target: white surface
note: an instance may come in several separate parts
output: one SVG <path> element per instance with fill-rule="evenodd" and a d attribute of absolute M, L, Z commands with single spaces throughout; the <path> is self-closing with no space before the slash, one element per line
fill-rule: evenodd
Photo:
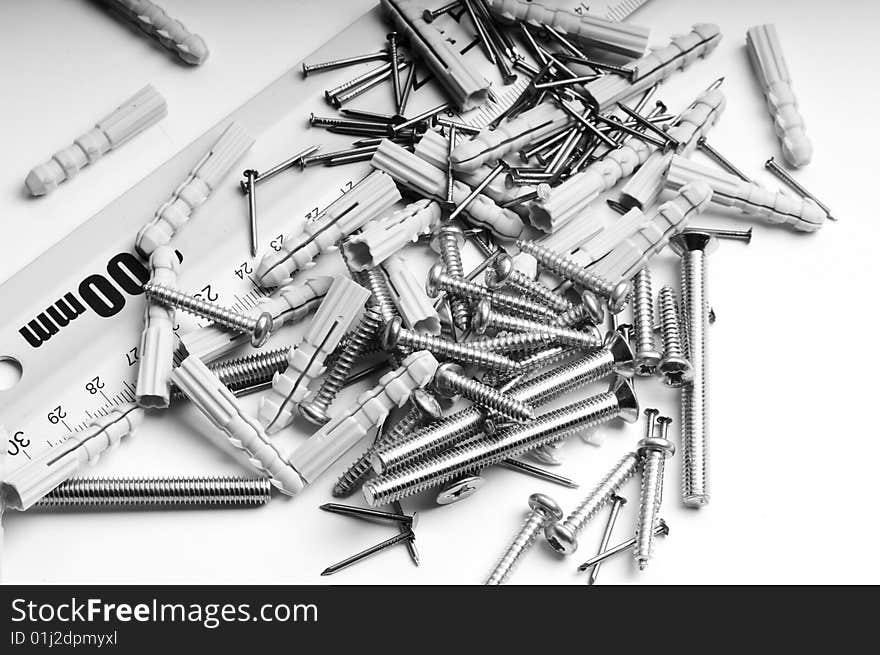
<path fill-rule="evenodd" d="M 670 461 L 663 514 L 671 528 L 646 572 L 639 574 L 626 557 L 605 564 L 599 583 L 880 582 L 874 547 L 880 534 L 874 515 L 872 472 L 853 466 L 855 461 L 871 462 L 877 434 L 866 411 L 874 394 L 871 359 L 858 348 L 873 336 L 878 317 L 873 284 L 879 274 L 872 252 L 880 235 L 874 208 L 876 135 L 864 113 L 880 100 L 866 63 L 874 60 L 880 6 L 857 1 L 787 3 L 653 0 L 631 20 L 651 27 L 655 45 L 701 21 L 717 21 L 725 36 L 714 55 L 667 82 L 659 95 L 676 111 L 722 73 L 729 103 L 709 141 L 760 182 L 775 184 L 760 166 L 779 146 L 743 45 L 747 26 L 776 22 L 815 152 L 814 161 L 796 176 L 841 218 L 811 236 L 757 224 L 751 246 L 725 241 L 710 260 L 710 292 L 718 320 L 710 332 L 712 503 L 702 511 L 686 510 L 678 503 L 679 455 Z M 212 57 L 195 71 L 104 14 L 93 2 L 1 3 L 0 22 L 20 27 L 5 32 L 0 69 L 7 90 L 0 111 L 5 157 L 0 164 L 0 212 L 5 224 L 0 246 L 0 278 L 4 280 L 368 8 L 371 0 L 335 2 L 258 0 L 249 3 L 164 1 L 167 11 L 206 39 Z M 319 578 L 320 569 L 356 551 L 393 535 L 393 529 L 319 512 L 341 464 L 294 500 L 280 498 L 261 510 L 31 515 L 7 514 L 3 569 L 6 582 L 477 583 L 484 578 L 520 524 L 531 492 L 549 493 L 570 511 L 642 432 L 640 426 L 604 429 L 605 443 L 598 449 L 573 438 L 563 449 L 561 473 L 582 482 L 580 490 L 566 490 L 501 470 L 487 472 L 488 485 L 462 504 L 433 509 L 428 497 L 417 502 L 424 511 L 417 532 L 423 566 L 414 569 L 402 547 L 330 578 Z M 159 126 L 89 168 L 48 198 L 27 199 L 22 188 L 25 173 L 107 107 L 149 81 L 169 99 L 169 116 Z M 141 434 L 99 465 L 101 474 L 120 474 L 149 465 L 152 472 L 184 473 L 210 449 L 181 425 L 178 448 L 157 452 Z M 584 533 L 581 551 L 562 563 L 540 543 L 513 575 L 513 583 L 584 583 L 573 571 L 599 544 L 605 513 Z M 658 407 L 678 420 L 677 396 L 656 382 L 638 384 L 642 405 Z M 635 526 L 638 488 L 632 481 L 612 543 L 629 537 Z M 665 253 L 655 268 L 655 287 L 677 278 L 675 258 Z M 748 225 L 729 211 L 709 209 L 700 225 Z M 826 560 L 843 542 L 857 544 L 850 557 Z M 217 458 L 227 473 L 237 470 L 229 458 Z"/>

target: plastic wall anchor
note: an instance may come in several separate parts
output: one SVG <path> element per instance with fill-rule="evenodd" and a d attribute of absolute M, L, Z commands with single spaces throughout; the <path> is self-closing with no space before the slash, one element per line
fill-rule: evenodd
<path fill-rule="evenodd" d="M 232 393 L 200 359 L 189 355 L 172 373 L 172 380 L 212 423 L 226 434 L 233 446 L 247 454 L 252 465 L 268 477 L 273 485 L 285 494 L 294 495 L 303 489 L 304 481 L 297 471 L 281 454 L 276 445 L 269 440 L 261 425 L 241 408 L 236 397 Z"/>
<path fill-rule="evenodd" d="M 279 251 L 271 250 L 264 255 L 257 267 L 256 276 L 258 283 L 264 287 L 280 286 L 298 271 L 310 268 L 318 255 L 335 249 L 337 243 L 389 208 L 402 198 L 394 181 L 389 175 L 379 171 L 374 171 L 326 208 L 314 221 L 304 223 L 299 231 L 285 235 Z"/>
<path fill-rule="evenodd" d="M 314 316 L 307 332 L 301 341 L 288 355 L 288 366 L 284 373 L 277 373 L 273 376 L 272 387 L 261 399 L 259 411 L 260 422 L 264 425 L 268 434 L 274 434 L 290 424 L 294 417 L 297 406 L 308 392 L 310 383 L 324 371 L 326 358 L 336 349 L 345 333 L 359 316 L 366 301 L 370 296 L 370 292 L 348 278 L 337 276 Z"/>
<path fill-rule="evenodd" d="M 387 173 L 400 184 L 421 194 L 438 200 L 446 198 L 447 181 L 446 172 L 432 165 L 398 145 L 384 138 L 370 162 L 376 168 Z M 467 207 L 465 214 L 471 224 L 484 228 L 500 239 L 515 240 L 525 233 L 526 227 L 516 213 L 500 207 L 485 195 L 479 194 Z M 463 202 L 473 190 L 458 180 L 453 183 L 453 201 L 457 204 Z"/>
<path fill-rule="evenodd" d="M 489 82 L 484 78 L 477 76 L 452 44 L 447 40 L 448 36 L 436 26 L 426 23 L 423 18 L 424 3 L 407 0 L 380 0 L 380 4 L 385 15 L 409 44 L 411 53 L 425 63 L 439 83 L 445 88 L 454 104 L 461 110 L 466 111 L 483 104 L 488 100 Z"/>
<path fill-rule="evenodd" d="M 535 227 L 545 232 L 553 233 L 576 217 L 581 217 L 585 209 L 598 198 L 600 194 L 611 189 L 622 179 L 630 175 L 647 160 L 654 148 L 638 138 L 632 138 L 619 148 L 612 150 L 602 158 L 551 190 L 549 197 L 545 199 L 532 201 L 528 206 L 530 223 Z"/>
<path fill-rule="evenodd" d="M 828 215 L 811 200 L 767 189 L 756 184 L 744 182 L 739 178 L 713 167 L 699 164 L 680 156 L 675 156 L 672 160 L 666 180 L 666 187 L 676 190 L 688 184 L 699 182 L 708 184 L 713 191 L 712 202 L 719 205 L 738 209 L 745 215 L 758 217 L 771 224 L 785 224 L 802 231 L 815 231 L 822 227 Z"/>
<path fill-rule="evenodd" d="M 630 58 L 642 57 L 647 47 L 650 33 L 649 29 L 621 22 L 607 20 L 589 13 L 579 14 L 552 6 L 554 3 L 529 0 L 489 0 L 487 4 L 492 13 L 507 22 L 525 22 L 539 29 L 546 25 L 569 37 L 584 47 L 617 54 Z"/>
<path fill-rule="evenodd" d="M 170 18 L 163 8 L 147 0 L 101 0 L 104 4 L 160 43 L 163 47 L 173 52 L 184 62 L 193 65 L 199 65 L 207 59 L 209 51 L 202 37 L 189 31 L 180 21 Z"/>
<path fill-rule="evenodd" d="M 634 72 L 635 78 L 632 82 L 625 77 L 618 75 L 606 75 L 586 85 L 585 90 L 593 105 L 600 113 L 610 109 L 615 105 L 643 92 L 670 76 L 677 70 L 684 69 L 698 58 L 707 56 L 716 48 L 721 39 L 720 29 L 715 24 L 695 24 L 689 33 L 673 37 L 667 46 L 653 50 L 647 55 L 637 60 L 627 63 L 624 67 Z"/>
<path fill-rule="evenodd" d="M 7 506 L 19 510 L 26 510 L 59 485 L 77 473 L 84 463 L 96 464 L 102 453 L 118 444 L 123 437 L 130 435 L 143 418 L 144 410 L 132 403 L 116 406 L 106 414 L 93 420 L 85 430 L 72 433 L 58 443 L 4 476 L 2 482 Z"/>
<path fill-rule="evenodd" d="M 308 483 L 313 482 L 371 430 L 382 423 L 393 408 L 405 406 L 413 389 L 423 387 L 432 380 L 439 363 L 430 352 L 422 350 L 408 355 L 402 362 L 400 367 L 382 376 L 377 385 L 359 396 L 354 407 L 346 413 L 328 423 L 290 454 L 289 460 L 301 473 Z"/>
<path fill-rule="evenodd" d="M 712 196 L 712 188 L 704 182 L 698 181 L 682 186 L 674 197 L 645 215 L 645 224 L 628 238 L 619 244 L 606 256 L 590 267 L 590 271 L 613 281 L 620 279 L 630 279 L 642 268 L 648 265 L 651 259 L 664 248 L 672 237 L 682 231 L 693 217 L 699 215 L 710 203 Z M 639 212 L 637 208 L 631 212 Z"/>
<path fill-rule="evenodd" d="M 439 316 L 425 290 L 424 279 L 417 277 L 411 267 L 403 257 L 395 256 L 388 259 L 383 266 L 388 278 L 389 287 L 392 293 L 394 302 L 406 326 L 415 331 L 438 335 L 442 332 Z"/>
<path fill-rule="evenodd" d="M 30 194 L 35 196 L 45 195 L 55 189 L 60 182 L 73 177 L 86 165 L 93 163 L 109 151 L 116 148 L 137 134 L 156 123 L 167 115 L 166 101 L 151 85 L 147 85 L 107 116 L 97 122 L 93 128 L 79 137 L 69 146 L 55 153 L 48 161 L 33 168 L 26 177 L 25 185 Z"/>
<path fill-rule="evenodd" d="M 446 168 L 448 159 L 448 139 L 435 130 L 428 130 L 416 144 L 413 153 L 441 170 Z M 530 194 L 535 191 L 535 187 L 529 185 L 510 187 L 506 184 L 503 175 L 498 175 L 483 189 L 483 194 L 500 204 L 512 201 L 518 197 Z M 484 165 L 470 172 L 454 170 L 455 178 L 472 187 L 479 185 L 492 171 L 492 167 Z M 522 217 L 528 215 L 525 203 L 513 206 L 512 210 Z"/>
<path fill-rule="evenodd" d="M 319 276 L 300 282 L 292 283 L 275 289 L 271 295 L 261 298 L 254 307 L 246 311 L 245 315 L 256 318 L 266 311 L 272 315 L 274 330 L 277 331 L 282 325 L 297 323 L 317 309 L 326 295 L 334 279 L 330 276 Z M 196 356 L 204 362 L 209 363 L 222 357 L 233 351 L 250 343 L 251 335 L 234 332 L 212 325 L 191 331 L 180 338 L 190 355 Z"/>
<path fill-rule="evenodd" d="M 470 140 L 459 142 L 450 155 L 455 170 L 463 172 L 473 172 L 485 165 L 493 165 L 507 154 L 517 152 L 526 146 L 552 133 L 569 124 L 573 120 L 564 110 L 550 103 L 544 102 L 514 118 L 503 122 L 494 129 L 484 128 Z"/>
<path fill-rule="evenodd" d="M 718 88 L 703 91 L 675 122 L 667 133 L 679 143 L 678 152 L 685 154 L 692 152 L 700 137 L 704 136 L 717 121 L 726 106 L 726 97 Z M 665 178 L 673 153 L 655 151 L 632 177 L 626 183 L 621 190 L 620 201 L 624 207 L 646 209 L 656 202 L 665 184 Z"/>
<path fill-rule="evenodd" d="M 141 334 L 139 364 L 135 398 L 138 405 L 147 408 L 167 408 L 170 402 L 170 376 L 173 364 L 173 354 L 176 340 L 174 332 L 175 316 L 175 309 L 146 300 L 143 330 Z M 155 250 L 150 259 L 151 283 L 176 288 L 179 269 L 179 260 L 173 249 L 166 245 Z"/>
<path fill-rule="evenodd" d="M 773 119 L 775 131 L 781 142 L 783 155 L 788 163 L 796 167 L 802 167 L 809 163 L 812 157 L 813 146 L 806 135 L 804 121 L 798 109 L 798 103 L 791 85 L 791 80 L 777 32 L 773 24 L 766 24 L 750 28 L 747 32 L 747 48 L 752 65 L 766 99 L 769 110 Z"/>
<path fill-rule="evenodd" d="M 440 221 L 441 211 L 439 204 L 433 200 L 423 199 L 412 203 L 400 210 L 368 222 L 359 233 L 352 235 L 341 244 L 351 270 L 357 272 L 376 267 L 409 244 L 417 241 L 419 237 L 432 233 Z"/>
<path fill-rule="evenodd" d="M 139 230 L 135 240 L 135 248 L 142 256 L 147 257 L 159 246 L 168 244 L 174 236 L 190 219 L 194 211 L 205 202 L 234 165 L 253 145 L 254 139 L 238 123 L 231 123 L 223 132 L 218 140 L 193 168 L 185 180 L 178 186 L 169 199 L 157 209 L 152 219 Z"/>
<path fill-rule="evenodd" d="M 541 244 L 552 250 L 563 254 L 574 252 L 586 242 L 599 236 L 614 225 L 619 215 L 612 210 L 605 202 L 598 202 L 586 208 L 576 221 L 570 221 L 563 224 L 559 229 L 547 235 L 541 240 Z"/>

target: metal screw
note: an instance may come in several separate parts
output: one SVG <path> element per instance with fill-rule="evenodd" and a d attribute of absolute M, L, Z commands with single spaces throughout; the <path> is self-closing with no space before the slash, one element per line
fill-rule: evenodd
<path fill-rule="evenodd" d="M 621 508 L 627 503 L 626 499 L 620 496 L 616 495 L 612 497 L 612 503 L 609 517 L 605 527 L 599 548 L 599 554 L 603 553 L 607 548 Z M 594 565 L 588 578 L 588 585 L 594 585 L 597 579 L 599 571 L 601 568 L 601 562 Z"/>
<path fill-rule="evenodd" d="M 483 334 L 488 327 L 518 332 L 540 333 L 548 335 L 548 340 L 576 346 L 583 349 L 593 349 L 600 348 L 602 344 L 602 338 L 598 329 L 594 326 L 587 332 L 550 325 L 517 317 L 496 313 L 492 308 L 491 300 L 485 299 L 478 304 L 473 317 L 473 328 L 479 334 Z"/>
<path fill-rule="evenodd" d="M 577 536 L 586 525 L 611 498 L 616 495 L 620 487 L 634 474 L 641 462 L 641 458 L 636 452 L 630 452 L 625 455 L 590 493 L 563 522 L 548 527 L 545 532 L 545 536 L 549 544 L 558 552 L 568 556 L 577 550 Z M 636 409 L 636 416 L 633 420 L 637 417 L 637 404 L 632 404 Z"/>
<path fill-rule="evenodd" d="M 705 136 L 701 136 L 697 142 L 698 148 L 704 152 L 724 169 L 730 173 L 738 177 L 745 182 L 750 183 L 754 182 L 718 151 L 711 146 L 707 141 Z"/>
<path fill-rule="evenodd" d="M 706 341 L 708 333 L 708 303 L 706 291 L 706 255 L 718 245 L 714 238 L 703 232 L 676 235 L 670 243 L 681 256 L 682 318 L 690 360 L 694 373 L 692 382 L 683 387 L 681 403 L 681 441 L 683 445 L 682 472 L 684 505 L 691 507 L 702 507 L 709 503 L 708 460 L 708 382 L 706 372 Z"/>
<path fill-rule="evenodd" d="M 558 311 L 564 312 L 572 309 L 576 306 L 564 297 L 538 281 L 530 278 L 522 272 L 517 270 L 511 257 L 505 253 L 500 253 L 494 258 L 493 268 L 486 273 L 486 286 L 493 291 L 501 288 L 509 284 Z"/>
<path fill-rule="evenodd" d="M 358 324 L 351 333 L 350 337 L 335 359 L 317 392 L 308 400 L 299 403 L 298 410 L 303 417 L 314 425 L 323 425 L 330 421 L 327 411 L 342 388 L 354 365 L 376 336 L 383 323 L 382 317 L 375 306 L 369 306 L 364 311 Z"/>
<path fill-rule="evenodd" d="M 655 437 L 653 433 L 653 419 L 657 412 L 654 409 L 650 415 L 646 409 L 648 425 L 645 438 L 639 442 L 639 453 L 644 459 L 640 497 L 640 506 L 636 534 L 636 544 L 633 555 L 641 571 L 645 569 L 652 554 L 655 529 L 659 520 L 659 513 L 662 501 L 665 459 L 675 454 L 675 446 L 666 438 L 669 424 L 673 421 L 668 417 L 660 417 L 655 420 L 660 427 L 660 435 Z"/>
<path fill-rule="evenodd" d="M 525 241 L 521 240 L 516 242 L 520 250 L 533 256 L 540 263 L 573 283 L 578 284 L 606 299 L 611 313 L 619 313 L 627 303 L 630 295 L 631 286 L 628 280 L 622 280 L 617 283 L 613 283 L 608 280 L 586 270 L 577 262 L 533 241 Z"/>
<path fill-rule="evenodd" d="M 664 384 L 671 387 L 682 387 L 693 379 L 693 368 L 685 356 L 681 336 L 681 322 L 674 290 L 668 286 L 664 286 L 660 291 L 658 301 L 659 307 L 661 331 L 664 344 L 664 354 L 659 365 L 659 370 L 663 377 Z"/>
<path fill-rule="evenodd" d="M 249 169 L 243 172 L 245 178 L 246 186 L 246 192 L 248 196 L 248 203 L 249 217 L 251 236 L 251 252 L 252 256 L 256 256 L 257 252 L 257 241 L 256 208 L 255 185 L 255 181 L 258 175 L 257 170 Z"/>
<path fill-rule="evenodd" d="M 785 183 L 799 194 L 815 202 L 827 215 L 830 220 L 838 220 L 831 215 L 830 209 L 804 187 L 784 169 L 771 157 L 765 163 L 765 167 L 779 179 Z"/>
<path fill-rule="evenodd" d="M 210 320 L 218 324 L 244 334 L 251 333 L 251 344 L 257 349 L 266 343 L 273 329 L 273 318 L 270 312 L 264 312 L 256 318 L 251 317 L 187 294 L 178 290 L 161 285 L 147 283 L 142 286 L 145 294 L 150 301 L 177 308 L 187 312 Z"/>
<path fill-rule="evenodd" d="M 436 399 L 429 393 L 423 389 L 416 389 L 410 395 L 410 410 L 395 426 L 392 430 L 383 434 L 342 474 L 333 487 L 332 493 L 333 497 L 348 497 L 360 487 L 372 471 L 371 464 L 371 459 L 376 452 L 383 448 L 400 441 L 421 425 L 438 419 L 442 414 L 442 410 Z"/>
<path fill-rule="evenodd" d="M 569 310 L 561 313 L 554 319 L 553 324 L 562 327 L 570 327 L 586 321 L 596 324 L 601 324 L 605 318 L 604 308 L 596 295 L 592 291 L 584 290 L 581 294 L 581 303 Z M 617 316 L 612 314 L 612 317 Z"/>
<path fill-rule="evenodd" d="M 310 73 L 331 70 L 356 64 L 379 60 L 388 60 L 388 53 L 385 49 L 377 52 L 345 58 L 314 64 L 302 63 L 302 69 L 303 77 L 307 77 Z"/>
<path fill-rule="evenodd" d="M 709 234 L 718 238 L 725 239 L 742 241 L 748 244 L 751 241 L 753 228 L 749 228 L 746 230 L 732 230 L 698 227 L 688 227 L 683 232 L 703 232 Z"/>
<path fill-rule="evenodd" d="M 402 542 L 415 539 L 414 532 L 410 529 L 382 542 L 328 567 L 320 574 L 324 576 L 330 575 L 349 567 L 367 558 Z"/>
<path fill-rule="evenodd" d="M 563 438 L 572 431 L 601 424 L 618 417 L 632 423 L 638 417 L 638 403 L 632 388 L 624 379 L 619 378 L 612 385 L 610 390 L 537 417 L 534 421 L 517 426 L 495 435 L 479 438 L 386 473 L 367 482 L 362 489 L 369 505 L 373 506 L 418 493 L 524 453 L 542 445 Z"/>
<path fill-rule="evenodd" d="M 460 250 L 464 243 L 464 236 L 462 231 L 459 227 L 447 223 L 442 226 L 430 243 L 432 249 L 440 255 L 446 270 L 453 278 L 464 278 L 464 270 Z M 470 324 L 469 310 L 466 302 L 457 298 L 452 298 L 449 302 L 454 325 L 462 330 L 466 330 Z"/>
<path fill-rule="evenodd" d="M 515 421 L 522 421 L 533 420 L 535 416 L 534 410 L 527 404 L 491 387 L 465 375 L 464 370 L 460 365 L 452 363 L 444 363 L 437 368 L 433 381 L 434 387 L 440 395 L 449 398 L 459 394 L 489 410 L 493 411 Z"/>
<path fill-rule="evenodd" d="M 649 268 L 642 268 L 633 279 L 633 313 L 636 348 L 636 375 L 643 376 L 653 376 L 662 357 L 656 348 L 654 334 L 654 300 L 652 286 L 652 276 Z"/>
<path fill-rule="evenodd" d="M 186 477 L 182 478 L 72 478 L 62 483 L 36 503 L 35 507 L 50 508 L 79 508 L 116 507 L 129 509 L 162 506 L 214 506 L 261 505 L 270 501 L 272 486 L 269 478 L 217 477 Z"/>
<path fill-rule="evenodd" d="M 218 362 L 213 362 L 207 366 L 218 378 L 221 382 L 237 395 L 244 395 L 239 392 L 253 390 L 265 384 L 271 384 L 272 377 L 277 372 L 283 372 L 288 364 L 289 346 L 268 351 L 251 354 L 237 358 Z M 185 395 L 172 382 L 171 398 L 177 401 L 186 399 Z"/>
<path fill-rule="evenodd" d="M 486 580 L 485 585 L 500 585 L 507 579 L 522 557 L 532 546 L 535 540 L 548 523 L 560 520 L 563 514 L 559 505 L 551 497 L 537 493 L 529 496 L 529 506 L 531 510 L 521 528 L 500 559 Z"/>
<path fill-rule="evenodd" d="M 601 563 L 610 557 L 618 554 L 634 547 L 636 543 L 636 539 L 632 538 L 628 540 L 608 549 L 585 562 L 578 567 L 578 571 L 584 571 Z M 660 519 L 657 526 L 654 531 L 654 536 L 666 536 L 670 533 L 668 526 L 664 520 Z"/>

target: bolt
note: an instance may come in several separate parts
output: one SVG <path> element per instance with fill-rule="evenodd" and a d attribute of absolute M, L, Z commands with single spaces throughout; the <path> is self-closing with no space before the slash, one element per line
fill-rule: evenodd
<path fill-rule="evenodd" d="M 383 348 L 388 349 L 393 348 L 398 345 L 415 350 L 427 350 L 436 355 L 456 360 L 462 363 L 475 365 L 486 368 L 507 371 L 516 371 L 519 365 L 513 360 L 509 358 L 468 343 L 459 343 L 431 335 L 419 333 L 402 327 L 402 320 L 396 316 L 386 327 L 383 337 Z"/>
<path fill-rule="evenodd" d="M 621 508 L 627 503 L 626 499 L 620 496 L 616 495 L 612 497 L 612 504 L 608 521 L 606 524 L 600 544 L 599 550 L 599 554 L 603 553 L 607 548 Z M 601 567 L 601 562 L 595 564 L 592 569 L 588 581 L 588 585 L 594 585 L 597 579 L 599 571 Z"/>
<path fill-rule="evenodd" d="M 410 395 L 409 402 L 411 407 L 408 413 L 388 432 L 383 434 L 342 474 L 333 487 L 332 493 L 333 497 L 348 497 L 360 487 L 372 471 L 371 462 L 372 456 L 382 448 L 398 442 L 422 425 L 438 419 L 442 416 L 442 410 L 435 397 L 423 389 L 416 389 Z"/>
<path fill-rule="evenodd" d="M 606 299 L 611 313 L 619 313 L 626 305 L 629 298 L 631 286 L 628 280 L 622 280 L 615 284 L 604 278 L 588 271 L 575 261 L 551 250 L 533 241 L 525 241 L 521 240 L 516 242 L 521 251 L 531 255 L 540 263 L 571 282 L 578 284 Z"/>
<path fill-rule="evenodd" d="M 604 551 L 585 562 L 578 567 L 578 571 L 584 571 L 601 563 L 610 557 L 632 548 L 636 545 L 636 538 L 632 538 Z M 657 526 L 654 531 L 654 536 L 666 536 L 670 533 L 668 526 L 664 520 L 660 519 Z"/>
<path fill-rule="evenodd" d="M 474 494 L 482 487 L 485 482 L 484 478 L 478 475 L 468 476 L 455 480 L 439 491 L 435 499 L 436 503 L 441 506 L 455 503 L 470 497 Z"/>
<path fill-rule="evenodd" d="M 576 346 L 586 350 L 600 348 L 602 344 L 601 335 L 597 327 L 592 326 L 588 332 L 559 327 L 517 317 L 496 313 L 492 308 L 491 300 L 485 299 L 479 302 L 473 317 L 473 329 L 479 334 L 484 334 L 488 327 L 493 327 L 500 330 L 506 330 L 518 332 L 542 333 L 548 335 L 548 339 L 561 343 Z"/>
<path fill-rule="evenodd" d="M 512 258 L 504 253 L 500 253 L 494 259 L 493 268 L 486 273 L 486 286 L 493 291 L 500 289 L 509 284 L 558 311 L 563 312 L 573 309 L 575 305 L 564 297 L 538 281 L 532 279 L 516 269 Z"/>
<path fill-rule="evenodd" d="M 561 508 L 553 499 L 543 494 L 536 493 L 529 496 L 529 506 L 531 510 L 521 528 L 500 559 L 486 580 L 485 585 L 500 585 L 508 578 L 522 556 L 531 548 L 540 532 L 550 523 L 560 520 L 563 514 Z"/>
<path fill-rule="evenodd" d="M 365 497 L 369 505 L 374 506 L 424 491 L 522 454 L 547 443 L 563 438 L 573 431 L 604 423 L 618 417 L 631 423 L 638 417 L 638 403 L 632 388 L 626 380 L 618 377 L 608 391 L 539 416 L 535 420 L 491 436 L 484 436 L 391 471 L 370 480 L 363 487 Z"/>
<path fill-rule="evenodd" d="M 310 73 L 331 70 L 356 64 L 379 60 L 388 60 L 388 53 L 385 49 L 377 52 L 345 58 L 314 64 L 302 63 L 302 69 L 303 77 L 307 77 Z"/>
<path fill-rule="evenodd" d="M 347 379 L 355 363 L 367 349 L 377 334 L 383 323 L 382 317 L 375 306 L 369 306 L 364 311 L 358 324 L 351 333 L 343 348 L 339 352 L 317 392 L 307 401 L 300 402 L 298 406 L 299 413 L 312 424 L 320 426 L 330 421 L 327 411 Z"/>
<path fill-rule="evenodd" d="M 661 331 L 664 344 L 664 354 L 659 365 L 659 370 L 663 377 L 664 384 L 673 388 L 681 387 L 693 380 L 693 369 L 690 362 L 685 358 L 681 335 L 681 323 L 674 290 L 668 286 L 664 286 L 660 291 L 658 300 L 660 317 Z"/>
<path fill-rule="evenodd" d="M 646 409 L 648 425 L 645 438 L 639 442 L 639 453 L 644 459 L 640 497 L 640 506 L 636 534 L 636 546 L 634 550 L 634 557 L 641 571 L 645 569 L 652 554 L 655 529 L 659 520 L 659 513 L 662 502 L 665 460 L 676 452 L 674 445 L 666 438 L 669 424 L 673 421 L 668 416 L 655 419 L 660 428 L 660 436 L 653 436 L 653 419 L 656 409 L 650 415 Z"/>
<path fill-rule="evenodd" d="M 262 505 L 270 501 L 272 485 L 268 478 L 219 477 L 186 477 L 182 478 L 71 478 L 62 483 L 37 502 L 35 507 L 50 508 L 93 508 L 102 507 L 143 508 L 161 506 L 215 506 Z"/>
<path fill-rule="evenodd" d="M 647 268 L 641 268 L 633 279 L 633 313 L 636 348 L 636 375 L 643 376 L 653 376 L 662 357 L 656 350 L 654 334 L 654 308 L 651 271 Z"/>
<path fill-rule="evenodd" d="M 827 215 L 830 220 L 838 220 L 832 216 L 829 208 L 811 193 L 794 178 L 771 157 L 765 163 L 765 167 L 778 178 L 799 194 L 815 202 Z"/>
<path fill-rule="evenodd" d="M 451 398 L 458 394 L 487 409 L 518 422 L 533 420 L 535 416 L 534 410 L 527 404 L 491 387 L 465 375 L 464 370 L 460 365 L 453 363 L 444 363 L 437 368 L 433 381 L 434 387 L 441 396 Z"/>
<path fill-rule="evenodd" d="M 209 320 L 238 332 L 251 334 L 251 344 L 256 348 L 262 347 L 268 339 L 273 328 L 273 318 L 270 312 L 264 312 L 255 318 L 231 310 L 171 288 L 146 282 L 143 286 L 144 292 L 149 300 L 168 306 L 174 307 Z"/>
<path fill-rule="evenodd" d="M 442 226 L 430 242 L 431 248 L 440 255 L 446 270 L 451 277 L 464 279 L 464 270 L 460 250 L 464 243 L 464 236 L 462 231 L 459 227 L 447 223 Z M 471 322 L 467 303 L 461 299 L 453 298 L 449 300 L 450 309 L 455 326 L 462 330 L 466 330 Z"/>
<path fill-rule="evenodd" d="M 565 555 L 569 555 L 575 552 L 578 546 L 577 535 L 608 501 L 615 495 L 619 489 L 635 472 L 641 462 L 641 458 L 636 452 L 630 452 L 623 457 L 591 492 L 563 522 L 549 526 L 545 532 L 545 536 L 549 544 L 558 552 Z M 637 402 L 630 407 L 636 407 L 636 414 L 633 420 L 637 417 Z"/>
<path fill-rule="evenodd" d="M 706 256 L 717 246 L 717 242 L 711 235 L 694 232 L 675 236 L 670 243 L 681 256 L 682 319 L 693 375 L 692 383 L 683 386 L 681 402 L 681 441 L 683 445 L 682 472 L 684 505 L 691 507 L 701 507 L 707 505 L 710 499 L 708 476 L 708 382 L 706 372 L 706 341 L 708 333 L 708 304 L 706 288 Z"/>
<path fill-rule="evenodd" d="M 410 529 L 382 542 L 328 567 L 320 574 L 324 576 L 330 575 L 349 567 L 367 558 L 404 541 L 415 540 L 415 536 L 412 530 Z"/>
<path fill-rule="evenodd" d="M 426 292 L 429 297 L 437 297 L 442 290 L 448 294 L 462 296 L 478 300 L 490 299 L 495 306 L 502 307 L 520 314 L 540 317 L 546 319 L 553 318 L 553 310 L 540 303 L 529 300 L 520 296 L 501 292 L 494 292 L 487 287 L 447 273 L 445 267 L 439 263 L 430 268 L 425 287 Z"/>

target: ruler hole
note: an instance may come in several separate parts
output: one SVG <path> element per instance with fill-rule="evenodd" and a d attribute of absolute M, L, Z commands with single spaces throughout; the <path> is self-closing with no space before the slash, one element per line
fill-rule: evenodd
<path fill-rule="evenodd" d="M 22 376 L 23 369 L 19 361 L 13 357 L 7 356 L 0 356 L 0 391 L 6 391 L 12 389 L 18 383 Z"/>

